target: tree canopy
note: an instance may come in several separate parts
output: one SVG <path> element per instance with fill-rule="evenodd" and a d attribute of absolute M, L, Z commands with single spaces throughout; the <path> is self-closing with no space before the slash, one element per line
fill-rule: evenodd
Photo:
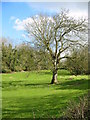
<path fill-rule="evenodd" d="M 57 74 L 58 66 L 60 62 L 61 58 L 62 59 L 70 57 L 66 54 L 69 54 L 70 49 L 74 48 L 72 47 L 76 47 L 83 46 L 85 44 L 85 40 L 88 40 L 84 37 L 86 37 L 86 33 L 87 29 L 86 19 L 78 19 L 78 20 L 68 15 L 68 11 L 61 11 L 61 13 L 53 16 L 52 17 L 44 15 L 39 15 L 32 17 L 32 22 L 28 22 L 25 26 L 25 29 L 29 38 L 31 36 L 33 37 L 33 41 L 32 42 L 36 45 L 40 47 L 41 46 L 45 49 L 47 50 L 50 55 L 53 66 L 53 77 L 51 83 L 57 83 Z"/>

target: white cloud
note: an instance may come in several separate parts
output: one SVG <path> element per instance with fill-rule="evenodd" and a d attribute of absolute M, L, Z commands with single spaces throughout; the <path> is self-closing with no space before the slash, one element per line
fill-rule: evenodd
<path fill-rule="evenodd" d="M 73 10 L 73 12 L 77 12 L 77 14 L 79 10 L 80 11 L 83 13 L 83 11 L 87 10 L 86 11 L 88 14 L 88 3 L 86 2 L 80 2 L 82 3 L 78 2 L 73 2 L 75 3 L 68 1 L 70 2 L 66 2 L 62 1 L 64 2 L 58 2 L 52 3 L 54 2 L 48 3 L 45 2 L 44 5 L 42 1 L 42 3 L 28 3 L 30 2 L 27 3 L 29 7 L 35 10 L 36 10 L 41 13 L 49 13 L 47 14 L 52 13 L 60 13 L 61 9 L 69 9 L 70 11 Z"/>
<path fill-rule="evenodd" d="M 11 16 L 10 19 L 11 20 L 15 20 L 17 18 L 15 16 Z"/>
<path fill-rule="evenodd" d="M 27 18 L 23 20 L 17 19 L 15 20 L 15 24 L 13 28 L 17 30 L 25 30 L 25 25 L 28 23 L 32 23 L 33 22 L 32 18 Z"/>
<path fill-rule="evenodd" d="M 24 30 L 24 26 L 23 21 L 19 20 L 21 19 L 16 19 L 15 22 L 14 28 L 17 30 Z"/>
<path fill-rule="evenodd" d="M 25 30 L 25 24 L 26 26 L 29 22 L 29 24 L 33 24 L 33 20 L 30 16 L 30 18 L 27 18 L 23 20 L 20 20 L 19 18 L 15 20 L 15 26 L 14 24 L 13 28 L 19 31 L 20 30 Z M 40 18 L 39 20 L 38 15 L 35 15 L 36 20 L 40 25 Z M 48 20 L 54 22 L 52 18 L 53 17 L 48 17 Z M 44 18 L 43 17 L 43 19 L 44 19 Z"/>
<path fill-rule="evenodd" d="M 26 38 L 26 35 L 24 34 L 21 35 L 23 36 L 21 37 Z"/>
<path fill-rule="evenodd" d="M 29 24 L 33 24 L 33 19 L 30 17 L 23 20 L 20 20 L 19 18 L 15 20 L 15 25 L 13 27 L 14 29 L 19 30 L 25 30 L 25 25 L 29 23 Z M 80 11 L 70 11 L 68 15 L 75 18 L 75 19 L 84 18 L 88 18 L 88 14 L 87 11 L 82 11 L 84 12 Z M 52 18 L 52 17 L 49 16 L 48 19 L 49 21 L 54 22 Z M 38 19 L 38 15 L 35 16 L 37 21 L 40 23 L 41 22 L 37 20 L 40 20 Z M 12 18 L 13 18 L 13 17 L 12 16 Z"/>
<path fill-rule="evenodd" d="M 83 17 L 84 18 L 88 18 L 88 12 L 86 11 L 70 11 L 69 14 L 69 16 L 74 17 L 76 19 Z"/>

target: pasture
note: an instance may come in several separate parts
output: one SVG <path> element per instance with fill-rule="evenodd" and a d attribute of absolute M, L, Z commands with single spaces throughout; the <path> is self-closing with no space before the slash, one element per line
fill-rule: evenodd
<path fill-rule="evenodd" d="M 87 93 L 88 89 L 88 76 L 86 75 L 81 75 L 75 76 L 70 74 L 68 71 L 64 70 L 60 70 L 58 73 L 58 84 L 51 85 L 50 83 L 52 78 L 52 73 L 48 70 L 44 70 L 42 71 L 20 72 L 14 73 L 2 74 L 2 117 L 5 118 L 46 118 L 55 117 L 57 118 L 63 116 L 63 113 L 66 111 L 68 102 L 71 100 L 73 100 L 77 101 L 77 99 L 78 97 L 83 95 L 83 94 Z"/>

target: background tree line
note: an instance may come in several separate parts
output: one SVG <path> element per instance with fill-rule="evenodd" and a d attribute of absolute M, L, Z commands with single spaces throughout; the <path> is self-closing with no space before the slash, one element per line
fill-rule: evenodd
<path fill-rule="evenodd" d="M 76 75 L 83 74 L 89 74 L 88 65 L 88 59 L 89 61 L 88 56 L 88 46 L 86 45 L 84 46 L 79 48 L 75 48 L 71 51 L 71 55 L 72 59 L 68 59 L 66 60 L 64 66 L 65 64 L 66 69 L 68 69 L 71 73 Z"/>
<path fill-rule="evenodd" d="M 20 45 L 16 45 L 18 46 L 13 47 L 11 43 L 7 44 L 6 42 L 2 42 L 2 72 L 4 73 L 13 72 L 24 71 L 39 70 L 50 69 L 51 66 L 50 61 L 48 54 L 49 53 L 47 53 L 43 50 L 42 49 L 32 48 L 29 44 L 23 43 Z"/>
<path fill-rule="evenodd" d="M 23 71 L 40 70 L 48 70 L 46 69 L 52 70 L 53 66 L 51 61 L 49 53 L 42 48 L 33 47 L 32 48 L 30 44 L 23 43 L 20 45 L 16 45 L 18 46 L 13 47 L 11 43 L 6 44 L 8 43 L 4 41 L 2 43 L 2 72 L 5 73 L 14 72 Z M 78 75 L 79 74 L 88 74 L 88 46 L 86 45 L 87 46 L 83 47 L 76 49 L 78 48 L 73 48 L 73 49 L 70 54 L 70 55 L 72 59 L 68 58 L 70 59 L 65 59 L 59 63 L 61 64 L 59 65 L 60 69 L 65 69 L 69 70 L 72 74 Z"/>

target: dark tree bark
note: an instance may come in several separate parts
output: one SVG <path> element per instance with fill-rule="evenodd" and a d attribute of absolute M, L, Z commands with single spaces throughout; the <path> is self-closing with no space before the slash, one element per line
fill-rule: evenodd
<path fill-rule="evenodd" d="M 57 70 L 58 63 L 57 65 L 57 59 L 55 59 L 53 65 L 54 69 L 53 67 L 53 75 L 52 79 L 51 84 L 54 84 L 55 83 L 56 85 L 57 81 L 57 72 L 58 68 Z M 56 56 L 57 58 L 57 53 Z"/>
<path fill-rule="evenodd" d="M 53 75 L 52 79 L 51 84 L 54 84 L 55 83 L 56 85 L 57 81 L 57 70 L 55 70 L 53 71 Z"/>

